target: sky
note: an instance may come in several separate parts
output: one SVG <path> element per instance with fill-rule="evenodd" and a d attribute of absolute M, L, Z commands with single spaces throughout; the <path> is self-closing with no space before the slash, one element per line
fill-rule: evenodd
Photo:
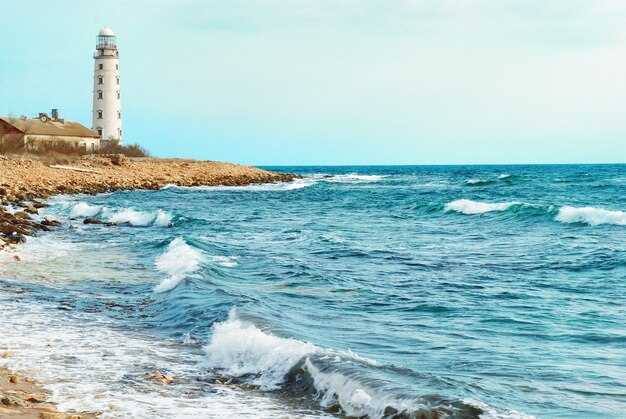
<path fill-rule="evenodd" d="M 91 126 L 93 65 L 96 35 L 102 26 L 110 26 L 118 36 L 124 136 L 125 143 L 138 143 L 158 157 L 187 157 L 261 165 L 461 164 L 574 163 L 626 163 L 626 1 L 616 0 L 431 0 L 102 0 L 97 2 L 78 0 L 0 0 L 0 115 L 30 116 L 59 107 L 62 117 Z"/>

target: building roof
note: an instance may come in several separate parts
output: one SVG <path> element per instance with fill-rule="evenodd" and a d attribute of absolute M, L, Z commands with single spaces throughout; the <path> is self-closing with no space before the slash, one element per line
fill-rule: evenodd
<path fill-rule="evenodd" d="M 109 28 L 106 26 L 99 31 L 99 35 L 102 36 L 115 36 L 113 31 Z"/>
<path fill-rule="evenodd" d="M 44 122 L 38 119 L 7 117 L 0 117 L 1 120 L 17 129 L 25 134 L 74 137 L 80 137 L 101 138 L 97 133 L 77 122 L 51 120 Z"/>

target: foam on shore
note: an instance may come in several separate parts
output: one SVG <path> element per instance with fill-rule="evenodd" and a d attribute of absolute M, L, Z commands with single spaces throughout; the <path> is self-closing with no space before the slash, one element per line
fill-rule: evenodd
<path fill-rule="evenodd" d="M 42 382 L 52 392 L 50 401 L 58 404 L 59 411 L 76 410 L 98 412 L 103 419 L 154 418 L 196 419 L 229 417 L 268 418 L 318 418 L 320 414 L 292 411 L 268 395 L 239 391 L 224 386 L 212 385 L 207 389 L 206 372 L 196 364 L 201 358 L 194 348 L 175 341 L 163 339 L 129 330 L 122 323 L 91 314 L 72 311 L 60 311 L 54 306 L 39 302 L 24 303 L 7 296 L 0 305 L 0 325 L 3 331 L 0 349 L 10 351 L 15 355 L 5 359 L 0 358 L 0 364 L 24 375 L 31 376 Z M 156 368 L 180 381 L 168 387 L 149 378 L 148 372 Z"/>

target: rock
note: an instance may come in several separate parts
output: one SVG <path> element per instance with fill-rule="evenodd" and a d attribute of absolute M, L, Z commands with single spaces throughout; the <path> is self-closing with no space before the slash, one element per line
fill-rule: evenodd
<path fill-rule="evenodd" d="M 49 412 L 41 412 L 40 414 L 40 418 L 43 419 L 67 419 L 67 415 L 61 413 Z"/>
<path fill-rule="evenodd" d="M 42 223 L 36 223 L 32 226 L 38 230 L 43 231 L 52 231 L 47 226 Z"/>
<path fill-rule="evenodd" d="M 167 375 L 166 375 L 157 370 L 153 370 L 153 371 L 148 372 L 148 376 L 163 384 L 171 384 L 174 380 L 173 376 Z"/>
<path fill-rule="evenodd" d="M 18 410 L 13 409 L 9 409 L 2 407 L 0 407 L 0 417 L 5 417 L 4 415 L 11 417 L 11 416 L 8 415 L 21 415 L 21 412 Z"/>
<path fill-rule="evenodd" d="M 106 225 L 104 226 L 117 226 L 118 224 L 114 222 L 106 222 L 92 218 L 86 218 L 83 220 L 83 224 Z"/>
<path fill-rule="evenodd" d="M 21 262 L 21 259 L 19 255 L 14 255 L 13 258 L 14 260 L 19 262 L 20 260 Z"/>
<path fill-rule="evenodd" d="M 36 407 L 38 410 L 52 412 L 57 412 L 57 410 L 56 406 L 51 403 L 38 403 Z"/>
<path fill-rule="evenodd" d="M 54 226 L 52 227 L 60 226 L 61 224 L 61 222 L 56 220 L 52 220 L 44 219 L 41 223 L 42 225 L 49 226 Z"/>
<path fill-rule="evenodd" d="M 26 407 L 29 405 L 26 401 L 19 397 L 12 395 L 6 394 L 1 396 L 1 400 L 0 400 L 4 405 L 9 406 L 22 407 Z"/>
<path fill-rule="evenodd" d="M 5 221 L 6 222 L 0 222 L 0 232 L 7 236 L 9 236 L 15 234 L 25 236 L 33 236 L 33 233 L 30 232 L 20 227 Z"/>
<path fill-rule="evenodd" d="M 7 237 L 9 245 L 10 244 L 21 244 L 26 242 L 26 238 L 22 235 L 18 234 L 13 234 Z"/>
<path fill-rule="evenodd" d="M 36 202 L 31 205 L 35 208 L 38 209 L 44 208 L 49 206 L 48 205 L 48 204 L 37 202 Z"/>
<path fill-rule="evenodd" d="M 18 211 L 20 212 L 16 212 L 13 214 L 14 218 L 21 219 L 31 219 L 30 215 L 27 212 L 23 211 Z"/>
<path fill-rule="evenodd" d="M 31 214 L 38 214 L 38 212 L 37 208 L 33 207 L 35 206 L 31 204 L 32 205 L 27 205 L 24 210 L 25 211 Z"/>
<path fill-rule="evenodd" d="M 92 224 L 99 225 L 104 224 L 106 223 L 102 221 L 97 219 L 91 218 L 86 218 L 83 220 L 83 224 Z"/>
<path fill-rule="evenodd" d="M 2 358 L 6 358 L 4 359 L 14 356 L 14 352 L 6 351 L 0 354 L 1 359 Z"/>
<path fill-rule="evenodd" d="M 15 375 L 16 374 L 12 374 L 10 375 L 9 376 L 9 382 L 15 384 L 19 384 L 20 381 L 19 376 Z"/>

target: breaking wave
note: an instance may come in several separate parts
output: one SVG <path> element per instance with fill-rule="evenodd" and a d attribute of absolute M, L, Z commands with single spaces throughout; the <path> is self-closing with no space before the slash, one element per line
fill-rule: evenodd
<path fill-rule="evenodd" d="M 469 215 L 480 214 L 495 211 L 504 211 L 515 205 L 521 205 L 524 203 L 518 202 L 490 203 L 479 202 L 466 199 L 459 199 L 445 205 L 445 212 L 453 211 Z"/>
<path fill-rule="evenodd" d="M 70 211 L 70 217 L 93 217 L 99 214 L 102 208 L 99 206 L 91 205 L 84 202 L 79 202 L 72 207 Z"/>
<path fill-rule="evenodd" d="M 183 190 L 191 190 L 224 191 L 247 191 L 260 192 L 283 191 L 287 191 L 301 189 L 315 184 L 318 180 L 311 178 L 302 178 L 289 182 L 283 182 L 260 184 L 255 184 L 240 186 L 225 186 L 221 185 L 217 186 L 180 186 L 172 184 L 164 186 L 161 190 L 174 190 L 178 189 Z"/>
<path fill-rule="evenodd" d="M 495 182 L 493 180 L 477 179 L 467 179 L 466 181 L 465 179 L 465 184 L 469 186 L 481 186 L 491 184 Z"/>
<path fill-rule="evenodd" d="M 73 218 L 80 218 L 95 217 L 99 216 L 108 222 L 113 222 L 119 224 L 129 224 L 135 226 L 148 226 L 152 225 L 166 227 L 171 226 L 173 218 L 171 214 L 161 210 L 150 212 L 139 211 L 132 208 L 114 209 L 96 205 L 92 205 L 84 202 L 80 202 L 73 205 L 70 210 L 69 216 Z"/>
<path fill-rule="evenodd" d="M 560 208 L 555 220 L 565 223 L 581 223 L 593 226 L 605 224 L 618 225 L 626 225 L 626 212 L 592 207 L 580 207 L 564 206 Z"/>
<path fill-rule="evenodd" d="M 203 260 L 203 256 L 201 251 L 190 246 L 180 237 L 174 239 L 168 246 L 167 250 L 157 258 L 155 265 L 159 271 L 170 276 L 161 281 L 154 289 L 155 292 L 165 292 L 173 289 L 188 275 L 196 271 Z"/>
<path fill-rule="evenodd" d="M 465 413 L 472 418 L 483 410 L 462 402 L 437 399 L 430 395 L 427 399 L 403 396 L 387 392 L 391 387 L 384 382 L 364 376 L 363 369 L 372 368 L 384 368 L 379 363 L 356 355 L 349 351 L 340 352 L 324 349 L 312 344 L 293 339 L 280 337 L 267 333 L 254 325 L 238 318 L 236 310 L 232 309 L 227 320 L 214 324 L 212 337 L 204 348 L 207 366 L 229 376 L 245 380 L 265 390 L 288 390 L 300 398 L 308 393 L 325 409 L 341 409 L 347 416 L 379 418 L 392 416 L 398 418 L 418 417 L 422 414 L 430 417 L 451 415 L 455 413 Z"/>
<path fill-rule="evenodd" d="M 354 183 L 377 182 L 382 180 L 388 176 L 382 175 L 359 175 L 355 173 L 350 174 L 338 175 L 329 176 L 325 176 L 325 180 L 330 182 L 341 183 Z"/>
<path fill-rule="evenodd" d="M 119 211 L 113 212 L 109 210 L 103 210 L 103 214 L 108 221 L 113 223 L 122 224 L 127 223 L 136 226 L 147 226 L 152 224 L 155 219 L 155 214 L 138 211 L 131 208 L 127 208 Z"/>

